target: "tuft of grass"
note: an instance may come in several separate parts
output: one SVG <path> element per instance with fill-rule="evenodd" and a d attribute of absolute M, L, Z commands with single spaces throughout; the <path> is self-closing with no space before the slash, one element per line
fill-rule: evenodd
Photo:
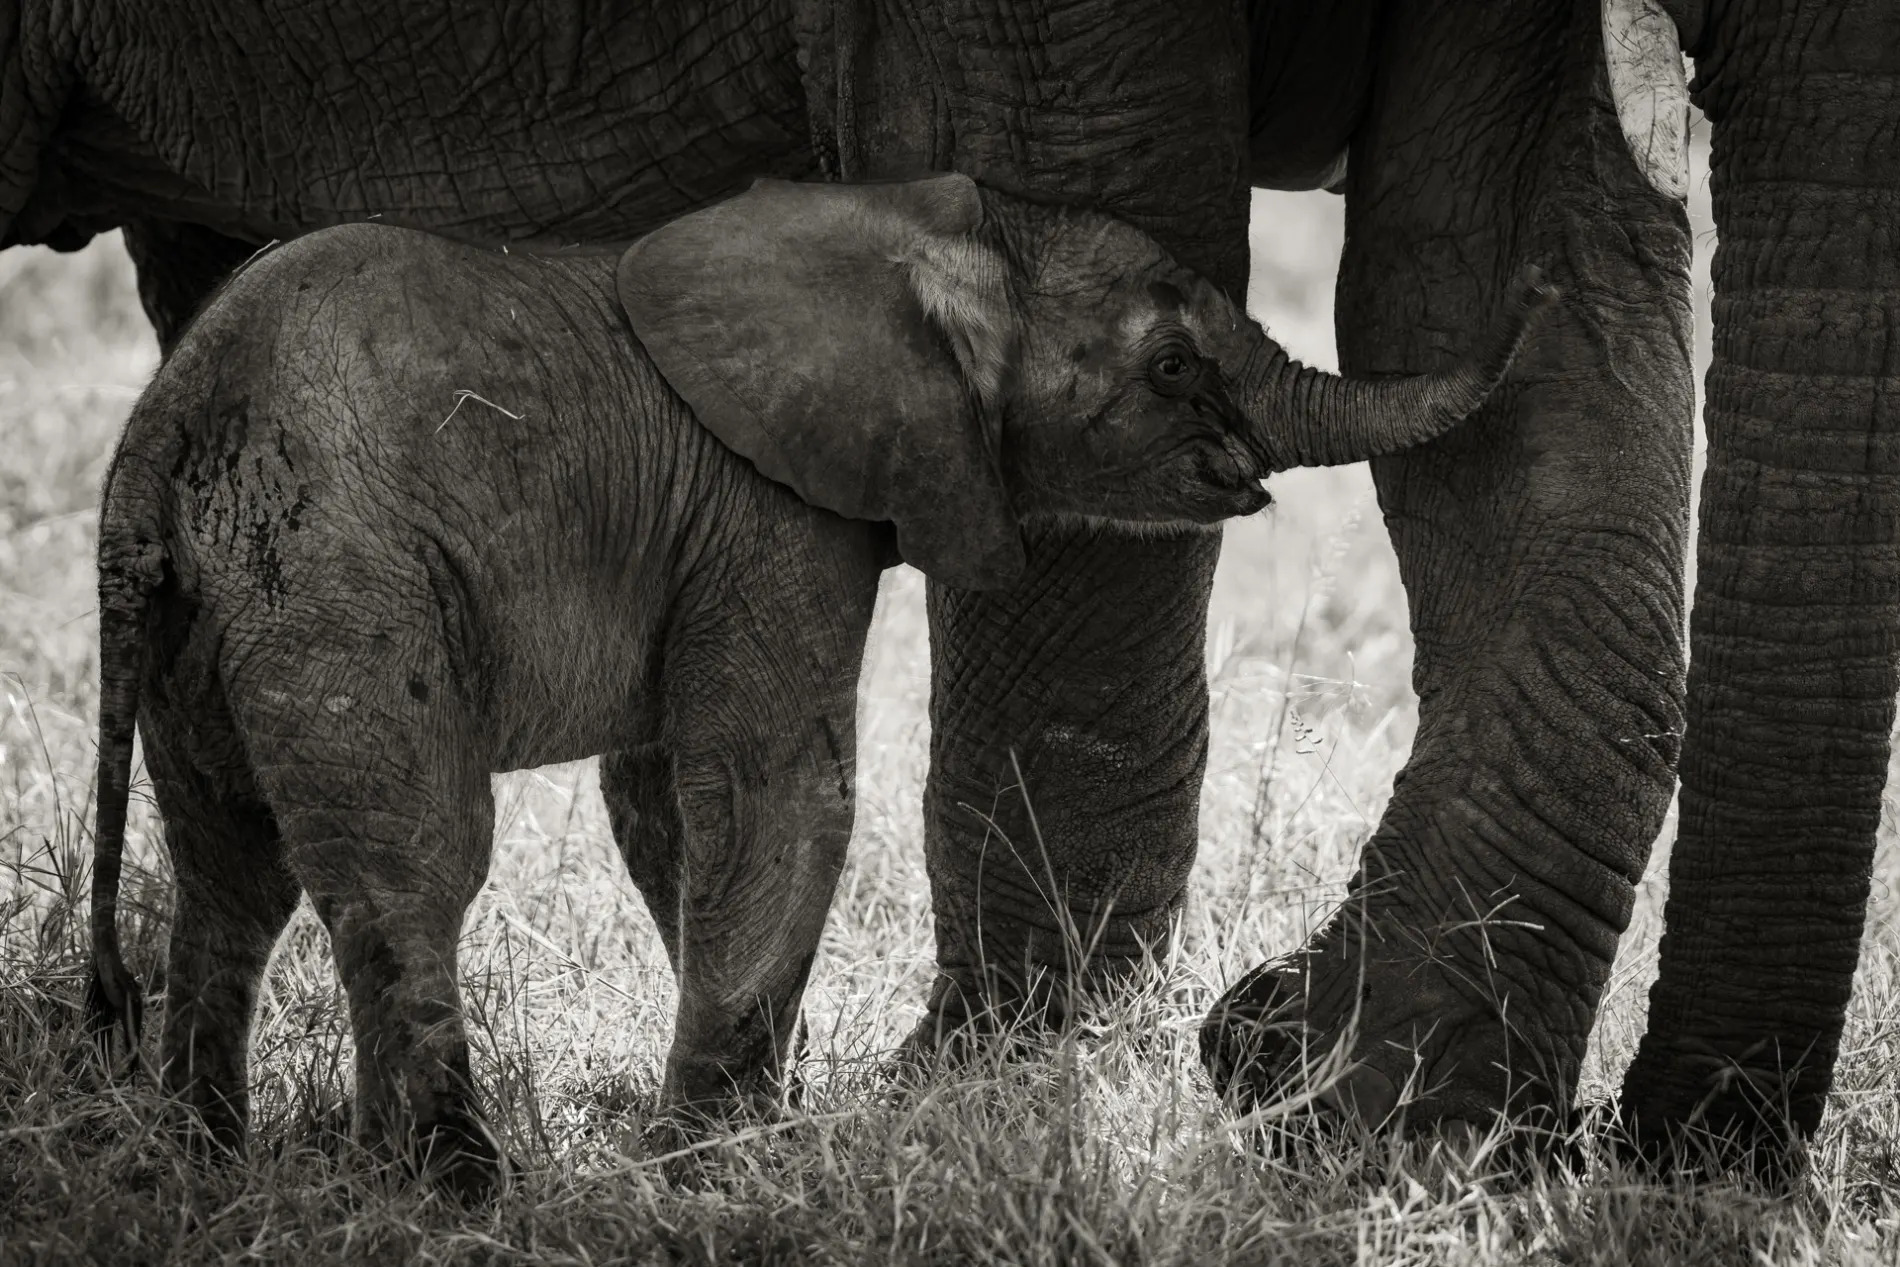
<path fill-rule="evenodd" d="M 263 986 L 253 1044 L 254 1140 L 244 1164 L 207 1168 L 175 1144 L 150 1077 L 109 1078 L 84 1029 L 95 672 L 92 553 L 97 485 L 118 426 L 155 361 L 123 257 L 109 241 L 69 259 L 29 251 L 0 254 L 0 399 L 9 443 L 0 467 L 0 1261 L 49 1263 L 1090 1263 L 1890 1263 L 1900 1256 L 1900 925 L 1891 813 L 1837 1090 L 1799 1192 L 1775 1197 L 1742 1184 L 1658 1184 L 1623 1169 L 1583 1132 L 1571 1170 L 1521 1173 L 1509 1131 L 1414 1142 L 1346 1135 L 1263 1148 L 1273 1116 L 1237 1121 L 1214 1103 L 1195 1055 L 1195 1029 L 1211 1000 L 1242 970 L 1297 946 L 1338 899 L 1416 727 L 1405 604 L 1363 468 L 1301 473 L 1277 482 L 1278 510 L 1227 531 L 1208 642 L 1213 734 L 1189 913 L 1149 979 L 1018 1058 L 900 1085 L 885 1058 L 916 1021 L 933 963 L 918 798 L 926 761 L 928 669 L 920 577 L 904 569 L 887 577 L 864 673 L 857 833 L 808 993 L 801 1095 L 780 1121 L 751 1119 L 684 1153 L 648 1141 L 675 991 L 657 935 L 614 850 L 591 761 L 499 778 L 494 865 L 466 923 L 460 966 L 479 1082 L 516 1171 L 492 1205 L 464 1211 L 373 1166 L 347 1140 L 353 1051 L 325 935 L 307 907 L 292 920 Z M 1277 201 L 1257 247 L 1257 292 L 1274 297 L 1269 320 L 1297 354 L 1325 362 L 1329 277 L 1311 269 L 1337 234 L 1337 203 L 1313 195 Z M 1663 896 L 1660 857 L 1653 864 L 1589 1053 L 1585 1098 L 1606 1101 L 1639 1033 Z M 139 792 L 130 826 L 122 926 L 130 966 L 156 988 L 170 911 L 169 880 L 149 799 Z"/>

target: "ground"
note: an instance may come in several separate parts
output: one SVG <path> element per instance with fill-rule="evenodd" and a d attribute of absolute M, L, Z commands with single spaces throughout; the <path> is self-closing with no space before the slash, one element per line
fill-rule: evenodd
<path fill-rule="evenodd" d="M 72 257 L 17 250 L 0 257 L 0 1183 L 0 1262 L 704 1262 L 1891 1263 L 1900 1258 L 1900 911 L 1890 814 L 1837 1091 L 1798 1191 L 1774 1196 L 1743 1184 L 1651 1185 L 1585 1143 L 1576 1174 L 1514 1174 L 1493 1141 L 1336 1141 L 1276 1160 L 1217 1109 L 1193 1054 L 1195 1024 L 1237 972 L 1297 945 L 1337 898 L 1405 755 L 1416 720 L 1404 599 L 1363 467 L 1281 477 L 1276 509 L 1227 531 L 1208 644 L 1213 733 L 1191 910 L 1155 984 L 1040 1056 L 898 1098 L 879 1080 L 880 1058 L 914 1022 L 932 967 L 918 806 L 928 737 L 921 578 L 905 568 L 887 577 L 863 685 L 859 826 L 808 997 L 803 1107 L 786 1124 L 749 1126 L 689 1159 L 657 1157 L 643 1139 L 670 1022 L 673 989 L 654 927 L 614 854 L 591 762 L 502 777 L 492 878 L 469 915 L 461 963 L 480 1076 L 520 1172 L 493 1205 L 470 1212 L 359 1169 L 334 1136 L 352 1054 L 323 930 L 303 909 L 274 959 L 255 1032 L 256 1129 L 248 1164 L 203 1174 L 169 1143 L 149 1087 L 103 1080 L 80 1026 L 97 693 L 92 554 L 97 489 L 114 434 L 156 358 L 114 237 Z M 1320 194 L 1258 198 L 1253 306 L 1297 353 L 1331 364 L 1331 263 L 1339 248 L 1339 202 Z M 1654 966 L 1666 860 L 1658 848 L 1591 1047 L 1583 1098 L 1606 1103 L 1634 1047 Z M 126 939 L 133 968 L 150 980 L 169 900 L 148 797 L 139 791 L 131 832 Z"/>

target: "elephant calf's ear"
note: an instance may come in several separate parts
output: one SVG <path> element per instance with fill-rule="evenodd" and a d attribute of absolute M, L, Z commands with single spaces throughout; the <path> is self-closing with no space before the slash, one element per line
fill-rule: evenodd
<path fill-rule="evenodd" d="M 745 194 L 674 221 L 629 248 L 618 265 L 618 294 L 635 333 L 667 381 L 720 440 L 809 503 L 852 518 L 893 521 L 904 559 L 940 581 L 963 588 L 1000 588 L 1013 583 L 1025 562 L 1017 523 L 981 423 L 1003 389 L 1012 344 L 1000 257 L 972 239 L 983 211 L 973 182 L 955 175 L 888 184 L 827 185 L 760 180 Z"/>

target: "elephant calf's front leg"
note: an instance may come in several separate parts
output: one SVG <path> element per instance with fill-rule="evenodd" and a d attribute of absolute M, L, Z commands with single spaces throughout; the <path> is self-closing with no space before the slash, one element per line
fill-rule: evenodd
<path fill-rule="evenodd" d="M 730 554 L 733 572 L 689 584 L 662 651 L 664 748 L 672 754 L 670 787 L 677 814 L 676 833 L 661 813 L 665 770 L 652 753 L 610 763 L 617 791 L 653 812 L 653 835 L 619 837 L 624 851 L 675 839 L 673 875 L 656 874 L 650 859 L 629 860 L 669 947 L 679 982 L 679 1008 L 661 1092 L 662 1108 L 689 1120 L 741 1103 L 775 1101 L 799 1016 L 799 1007 L 849 842 L 854 815 L 856 688 L 880 573 L 874 539 L 841 519 L 818 518 L 776 489 L 764 492 L 758 530 Z M 616 832 L 639 824 L 617 810 Z"/>
<path fill-rule="evenodd" d="M 766 1103 L 775 1097 L 799 1017 L 799 1006 L 849 841 L 852 815 L 848 765 L 809 752 L 779 753 L 757 761 L 721 753 L 686 758 L 678 775 L 686 842 L 681 861 L 675 959 L 680 983 L 679 1013 L 661 1095 L 667 1108 L 701 1111 L 736 1100 Z M 806 723 L 848 736 L 848 723 L 820 718 Z"/>
<path fill-rule="evenodd" d="M 600 777 L 602 793 L 617 846 L 630 875 L 640 891 L 657 926 L 669 960 L 677 974 L 679 967 L 680 874 L 683 833 L 674 783 L 673 758 L 667 746 L 658 742 L 632 746 L 602 755 Z"/>

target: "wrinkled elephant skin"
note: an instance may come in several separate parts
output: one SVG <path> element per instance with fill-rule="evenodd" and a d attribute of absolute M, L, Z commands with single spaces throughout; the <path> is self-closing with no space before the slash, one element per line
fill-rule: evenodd
<path fill-rule="evenodd" d="M 1514 419 L 1510 432 L 1474 425 L 1422 451 L 1374 465 L 1413 608 L 1422 717 L 1414 750 L 1341 913 L 1300 957 L 1251 972 L 1217 1006 L 1202 1037 L 1210 1069 L 1245 1104 L 1286 1089 L 1304 1063 L 1345 1071 L 1352 1111 L 1375 1116 L 1410 1097 L 1414 1116 L 1484 1118 L 1504 1106 L 1564 1110 L 1629 896 L 1668 798 L 1670 766 L 1680 744 L 1681 812 L 1648 1029 L 1622 1086 L 1622 1125 L 1646 1154 L 1666 1157 L 1692 1131 L 1691 1163 L 1742 1161 L 1776 1173 L 1819 1121 L 1838 1053 L 1863 925 L 1893 725 L 1900 639 L 1900 477 L 1884 387 L 1898 375 L 1891 334 L 1900 313 L 1900 9 L 1883 2 L 1606 0 L 1600 20 L 1615 111 L 1607 109 L 1581 5 L 1556 41 L 1557 5 L 1506 26 L 1500 9 L 1434 5 L 1384 24 L 1373 103 L 1352 141 L 1340 323 L 1342 363 L 1355 370 L 1411 368 L 1418 330 L 1463 323 L 1406 316 L 1387 334 L 1393 285 L 1437 311 L 1481 259 L 1510 258 L 1529 235 L 1567 263 L 1568 331 L 1540 339 L 1487 417 Z M 1697 60 L 1692 96 L 1712 124 L 1714 349 L 1707 390 L 1708 447 L 1686 693 L 1678 639 L 1687 324 L 1681 284 L 1679 46 Z M 1476 131 L 1446 123 L 1461 91 Z M 1482 101 L 1524 103 L 1508 123 Z"/>

